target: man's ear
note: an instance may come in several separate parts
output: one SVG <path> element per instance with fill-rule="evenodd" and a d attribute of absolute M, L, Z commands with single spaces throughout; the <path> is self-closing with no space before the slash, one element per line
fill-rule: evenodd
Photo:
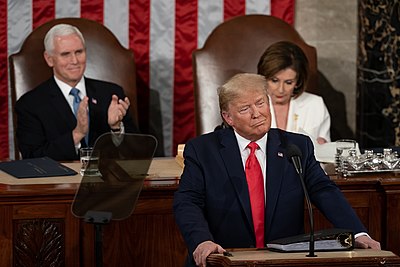
<path fill-rule="evenodd" d="M 44 58 L 49 67 L 53 67 L 54 66 L 53 61 L 53 60 L 52 56 L 45 51 L 43 55 L 44 55 Z"/>
<path fill-rule="evenodd" d="M 222 110 L 221 114 L 225 122 L 230 126 L 232 126 L 233 121 L 232 120 L 231 116 L 230 116 L 229 112 L 223 111 Z"/>

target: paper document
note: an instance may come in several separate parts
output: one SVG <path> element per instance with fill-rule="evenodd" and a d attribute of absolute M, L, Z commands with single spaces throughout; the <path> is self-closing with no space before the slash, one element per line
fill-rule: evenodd
<path fill-rule="evenodd" d="M 336 143 L 334 142 L 327 142 L 329 143 L 321 144 L 314 144 L 315 148 L 315 156 L 318 161 L 324 163 L 335 163 L 336 145 Z"/>
<path fill-rule="evenodd" d="M 17 178 L 39 178 L 46 177 L 63 176 L 67 176 L 76 175 L 77 172 L 48 157 L 44 157 L 40 158 L 35 158 L 19 160 L 12 161 L 6 162 L 0 162 L 0 169 L 9 174 Z"/>

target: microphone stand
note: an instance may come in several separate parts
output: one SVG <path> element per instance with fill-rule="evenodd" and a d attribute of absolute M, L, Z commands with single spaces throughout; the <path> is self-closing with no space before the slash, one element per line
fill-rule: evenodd
<path fill-rule="evenodd" d="M 303 173 L 298 171 L 303 189 L 306 200 L 307 205 L 309 213 L 310 233 L 309 252 L 310 253 L 306 256 L 309 257 L 317 257 L 317 255 L 315 255 L 315 247 L 314 232 L 313 215 L 313 211 L 310 199 L 309 198 L 308 191 L 307 191 L 303 176 Z"/>
<path fill-rule="evenodd" d="M 111 221 L 112 216 L 112 212 L 107 212 L 95 211 L 89 210 L 85 215 L 85 222 L 94 224 L 95 232 L 95 238 L 94 242 L 95 250 L 95 266 L 98 267 L 103 267 L 103 257 L 102 250 L 103 248 L 102 243 L 103 245 L 102 238 L 102 225 L 107 224 Z"/>
<path fill-rule="evenodd" d="M 297 173 L 299 175 L 303 190 L 305 196 L 309 214 L 310 232 L 309 253 L 306 257 L 317 257 L 315 254 L 315 247 L 314 232 L 313 215 L 313 211 L 311 203 L 305 183 L 301 163 L 301 153 L 298 148 L 297 146 L 292 145 L 290 148 L 290 156 Z"/>

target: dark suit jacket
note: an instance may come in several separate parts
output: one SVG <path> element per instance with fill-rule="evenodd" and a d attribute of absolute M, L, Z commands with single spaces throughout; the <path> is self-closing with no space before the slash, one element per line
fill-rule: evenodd
<path fill-rule="evenodd" d="M 48 156 L 56 160 L 77 160 L 79 158 L 76 152 L 72 136 L 72 131 L 76 126 L 76 119 L 69 105 L 53 77 L 31 91 L 25 94 L 16 102 L 15 111 L 17 114 L 17 126 L 16 130 L 18 145 L 23 158 L 28 158 Z M 89 98 L 89 112 L 90 116 L 89 137 L 89 146 L 93 146 L 96 139 L 103 133 L 110 131 L 110 128 L 107 122 L 107 112 L 113 94 L 115 94 L 120 98 L 125 98 L 122 87 L 112 83 L 85 78 L 86 91 Z M 126 132 L 134 133 L 138 132 L 138 128 L 134 125 L 129 110 L 123 120 Z"/>
<path fill-rule="evenodd" d="M 180 186 L 174 197 L 174 210 L 177 223 L 181 231 L 191 256 L 198 244 L 209 239 L 226 248 L 240 248 L 255 247 L 255 240 L 248 189 L 238 144 L 232 129 L 223 129 L 195 138 L 186 143 L 184 152 L 185 166 L 180 182 Z M 267 146 L 266 181 L 265 242 L 276 239 L 304 233 L 304 195 L 300 180 L 291 161 L 287 158 L 286 149 L 288 142 L 297 145 L 302 152 L 302 166 L 309 194 L 311 200 L 335 227 L 350 229 L 356 233 L 366 231 L 364 227 L 338 188 L 324 172 L 314 157 L 314 150 L 311 140 L 306 136 L 287 132 L 276 129 L 271 129 L 268 134 Z"/>

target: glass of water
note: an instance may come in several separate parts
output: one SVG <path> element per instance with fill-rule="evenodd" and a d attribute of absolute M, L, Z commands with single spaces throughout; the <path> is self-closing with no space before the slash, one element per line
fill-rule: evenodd
<path fill-rule="evenodd" d="M 337 154 L 342 156 L 343 157 L 348 157 L 349 155 L 349 151 L 352 149 L 356 149 L 356 141 L 351 139 L 341 139 L 336 141 L 336 152 Z"/>
<path fill-rule="evenodd" d="M 80 173 L 83 176 L 99 176 L 100 174 L 98 166 L 99 164 L 99 151 L 93 150 L 93 148 L 91 147 L 80 148 L 80 160 L 81 164 Z"/>
<path fill-rule="evenodd" d="M 336 171 L 346 176 L 347 168 L 348 168 L 346 160 L 350 155 L 349 151 L 356 151 L 356 141 L 351 139 L 341 139 L 336 141 L 336 155 L 335 155 L 337 167 L 336 165 Z M 353 156 L 355 156 L 354 153 Z"/>

